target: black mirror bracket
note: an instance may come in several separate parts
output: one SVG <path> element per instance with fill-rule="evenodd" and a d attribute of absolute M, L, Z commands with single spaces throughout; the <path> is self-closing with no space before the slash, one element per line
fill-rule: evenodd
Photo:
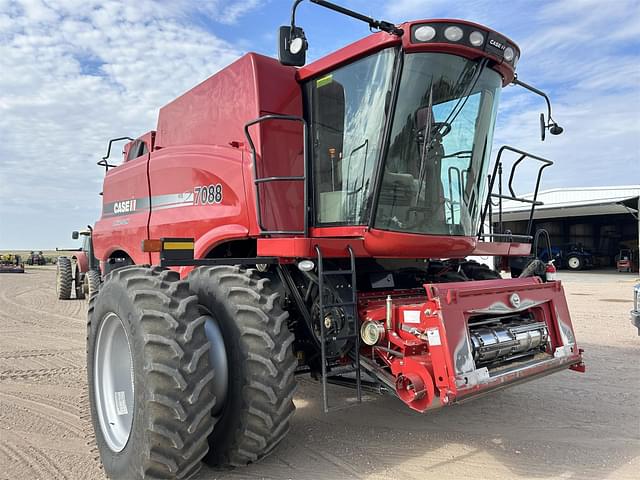
<path fill-rule="evenodd" d="M 286 26 L 281 26 L 279 31 L 278 50 L 279 61 L 284 65 L 295 66 L 304 66 L 306 59 L 306 51 L 309 47 L 303 30 L 295 25 L 295 16 L 298 5 L 304 0 L 294 0 L 292 5 L 290 25 Z M 332 3 L 325 0 L 309 0 L 313 3 L 364 22 L 368 24 L 370 28 L 380 30 L 395 35 L 400 36 L 404 33 L 402 29 L 389 22 L 382 20 L 377 20 L 341 6 Z"/>
<path fill-rule="evenodd" d="M 541 141 L 544 141 L 546 137 L 546 130 L 549 130 L 549 133 L 553 135 L 560 135 L 564 129 L 560 126 L 557 123 L 551 116 L 551 103 L 549 98 L 546 93 L 518 79 L 516 74 L 512 83 L 522 87 L 544 98 L 547 105 L 547 117 L 548 121 L 545 121 L 544 113 L 540 114 Z"/>

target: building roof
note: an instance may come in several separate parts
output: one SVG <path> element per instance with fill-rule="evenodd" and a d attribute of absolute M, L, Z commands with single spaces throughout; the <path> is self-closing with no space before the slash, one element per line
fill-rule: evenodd
<path fill-rule="evenodd" d="M 539 192 L 537 200 L 544 203 L 536 207 L 535 214 L 536 219 L 576 216 L 597 215 L 628 213 L 630 208 L 635 212 L 638 208 L 638 198 L 640 194 L 640 185 L 622 186 L 567 188 L 552 189 Z M 531 205 L 508 200 L 503 202 L 503 221 L 514 221 L 528 219 Z M 534 194 L 530 193 L 522 197 L 531 200 Z M 494 208 L 494 221 L 497 217 L 497 208 Z"/>

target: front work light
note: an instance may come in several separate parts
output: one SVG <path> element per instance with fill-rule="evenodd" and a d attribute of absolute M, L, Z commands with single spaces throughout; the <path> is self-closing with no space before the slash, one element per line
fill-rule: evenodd
<path fill-rule="evenodd" d="M 512 47 L 507 47 L 504 51 L 504 59 L 509 62 L 510 62 L 514 59 L 515 53 Z"/>
<path fill-rule="evenodd" d="M 473 46 L 478 47 L 482 46 L 484 42 L 484 36 L 481 32 L 477 31 L 475 31 L 470 34 L 469 39 L 470 42 Z"/>
<path fill-rule="evenodd" d="M 425 25 L 419 27 L 414 31 L 414 35 L 417 40 L 424 42 L 432 40 L 436 36 L 436 31 L 434 27 Z"/>
<path fill-rule="evenodd" d="M 463 37 L 463 31 L 460 27 L 456 26 L 450 26 L 445 29 L 444 34 L 445 38 L 448 40 L 453 42 L 458 41 Z"/>
<path fill-rule="evenodd" d="M 312 271 L 315 267 L 315 265 L 313 261 L 309 260 L 301 260 L 297 265 L 300 271 L 307 272 Z"/>

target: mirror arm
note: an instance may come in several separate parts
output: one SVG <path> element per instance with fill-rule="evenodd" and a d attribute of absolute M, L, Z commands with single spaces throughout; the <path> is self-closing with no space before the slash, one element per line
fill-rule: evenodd
<path fill-rule="evenodd" d="M 303 0 L 295 0 L 292 6 L 291 15 L 291 32 L 295 31 L 295 18 L 296 10 L 298 6 Z"/>
<path fill-rule="evenodd" d="M 541 126 L 542 130 L 541 135 L 542 135 L 541 139 L 544 141 L 545 137 L 544 132 L 547 128 L 552 135 L 558 135 L 563 132 L 563 128 L 558 125 L 556 121 L 552 118 L 551 111 L 551 103 L 549 98 L 546 93 L 526 83 L 519 80 L 515 74 L 512 84 L 518 85 L 544 98 L 546 102 L 548 110 L 548 120 L 546 124 L 544 123 L 543 118 L 543 114 L 541 114 Z"/>
<path fill-rule="evenodd" d="M 367 23 L 371 27 L 395 35 L 399 36 L 403 35 L 404 31 L 391 23 L 383 20 L 377 20 L 354 11 L 332 3 L 325 0 L 309 0 L 313 3 L 326 8 Z M 291 19 L 291 27 L 293 33 L 295 26 L 295 15 L 297 7 L 304 0 L 295 0 L 292 6 Z"/>
<path fill-rule="evenodd" d="M 552 121 L 551 110 L 551 103 L 549 98 L 546 93 L 518 79 L 516 74 L 512 82 L 512 83 L 520 86 L 544 98 L 546 102 L 548 109 L 548 115 L 549 121 Z"/>

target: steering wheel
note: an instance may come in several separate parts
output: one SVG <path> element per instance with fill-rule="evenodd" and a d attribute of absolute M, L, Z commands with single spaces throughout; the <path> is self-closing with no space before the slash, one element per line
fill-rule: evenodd
<path fill-rule="evenodd" d="M 446 122 L 436 122 L 432 123 L 432 131 L 437 131 L 440 135 L 442 137 L 446 136 L 447 134 L 451 132 L 452 128 L 451 124 Z"/>
<path fill-rule="evenodd" d="M 445 136 L 451 132 L 452 128 L 450 123 L 444 122 L 435 122 L 430 125 L 432 125 L 431 129 L 432 137 L 434 132 L 438 132 L 438 133 L 441 138 Z M 426 131 L 426 127 L 417 130 L 416 135 L 416 141 L 420 144 L 424 143 L 424 136 Z"/>

